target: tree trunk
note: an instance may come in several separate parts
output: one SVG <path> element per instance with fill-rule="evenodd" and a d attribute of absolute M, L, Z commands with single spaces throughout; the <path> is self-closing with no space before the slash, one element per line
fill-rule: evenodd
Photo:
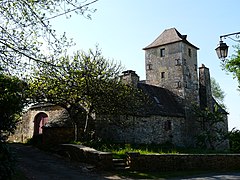
<path fill-rule="evenodd" d="M 78 126 L 76 122 L 74 122 L 74 141 L 78 141 Z"/>
<path fill-rule="evenodd" d="M 84 132 L 83 130 L 84 134 L 88 131 L 87 130 L 89 118 L 89 114 L 87 113 L 85 120 Z"/>

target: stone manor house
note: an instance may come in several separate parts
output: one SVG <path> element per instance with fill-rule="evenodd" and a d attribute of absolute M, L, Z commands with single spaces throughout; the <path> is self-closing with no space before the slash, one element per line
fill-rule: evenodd
<path fill-rule="evenodd" d="M 124 122 L 124 126 L 118 126 L 110 121 L 109 116 L 98 116 L 94 121 L 96 132 L 95 136 L 110 141 L 115 142 L 141 144 L 159 144 L 170 143 L 176 146 L 186 147 L 195 145 L 196 136 L 200 134 L 204 129 L 199 121 L 199 118 L 194 115 L 192 109 L 193 104 L 198 105 L 202 108 L 206 108 L 213 110 L 214 105 L 218 105 L 212 96 L 210 81 L 210 73 L 208 68 L 202 65 L 198 69 L 197 52 L 199 48 L 192 44 L 187 39 L 187 35 L 181 35 L 174 27 L 166 30 L 150 44 L 144 48 L 145 52 L 145 58 L 146 80 L 140 81 L 138 75 L 132 70 L 124 71 L 121 77 L 122 81 L 131 84 L 146 93 L 152 99 L 152 103 L 147 112 L 142 112 L 139 116 L 127 115 L 119 117 L 110 117 Z M 42 127 L 50 127 L 51 122 L 58 121 L 65 122 L 67 116 L 65 111 L 61 108 L 57 106 L 48 104 L 32 106 L 23 119 L 24 121 L 13 138 L 17 139 L 22 141 L 33 136 L 33 134 L 41 134 L 42 132 Z M 44 129 L 53 129 L 49 139 L 53 138 L 69 140 L 73 137 L 70 132 L 63 129 L 71 128 L 71 125 L 65 123 L 59 124 L 51 128 L 43 128 Z M 225 122 L 221 122 L 217 125 L 224 132 L 228 132 L 227 112 L 220 108 L 218 109 L 225 115 Z M 225 141 L 219 145 L 224 149 L 228 147 L 228 142 Z"/>

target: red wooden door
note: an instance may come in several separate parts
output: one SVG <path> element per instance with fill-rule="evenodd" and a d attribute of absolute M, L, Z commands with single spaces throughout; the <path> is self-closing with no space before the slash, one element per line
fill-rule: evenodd
<path fill-rule="evenodd" d="M 35 116 L 34 125 L 34 135 L 42 134 L 42 127 L 48 122 L 48 118 L 47 114 L 43 113 L 40 113 Z"/>

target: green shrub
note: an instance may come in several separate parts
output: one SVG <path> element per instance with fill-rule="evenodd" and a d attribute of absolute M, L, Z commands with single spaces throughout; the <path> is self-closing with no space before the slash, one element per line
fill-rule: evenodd
<path fill-rule="evenodd" d="M 236 153 L 240 153 L 240 131 L 235 129 L 231 130 L 229 133 L 229 137 L 230 151 Z"/>

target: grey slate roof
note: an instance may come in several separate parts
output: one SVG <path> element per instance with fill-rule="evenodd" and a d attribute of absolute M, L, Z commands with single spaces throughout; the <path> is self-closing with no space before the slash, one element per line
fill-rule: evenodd
<path fill-rule="evenodd" d="M 157 115 L 166 116 L 179 117 L 183 117 L 186 115 L 185 114 L 184 110 L 180 104 L 176 101 L 175 96 L 172 92 L 164 88 L 159 87 L 143 83 L 138 83 L 138 88 L 142 90 L 145 94 L 147 94 L 152 102 L 150 105 L 147 105 L 146 103 L 145 112 L 141 112 L 142 115 Z"/>
<path fill-rule="evenodd" d="M 146 47 L 142 49 L 145 50 L 152 48 L 158 47 L 164 45 L 173 43 L 182 41 L 191 46 L 197 49 L 199 49 L 199 48 L 195 46 L 189 42 L 188 42 L 186 38 L 187 38 L 187 35 L 181 35 L 175 28 L 172 28 L 164 30 L 164 32 L 159 36 L 150 44 Z"/>

